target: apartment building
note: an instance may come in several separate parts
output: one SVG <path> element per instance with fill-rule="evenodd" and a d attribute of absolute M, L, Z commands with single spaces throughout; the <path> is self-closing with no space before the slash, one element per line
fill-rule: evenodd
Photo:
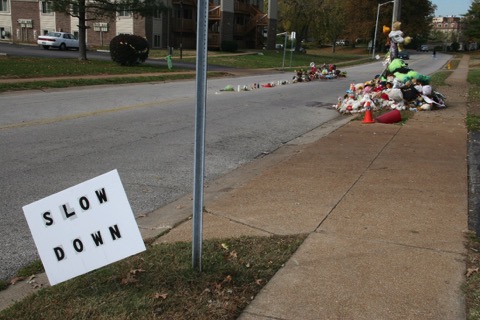
<path fill-rule="evenodd" d="M 449 16 L 447 17 L 434 17 L 432 20 L 432 31 L 441 32 L 444 36 L 444 38 L 450 40 L 448 41 L 454 42 L 454 41 L 458 42 L 461 34 L 461 18 L 454 16 Z"/>
<path fill-rule="evenodd" d="M 169 47 L 196 48 L 197 0 L 163 0 L 169 10 L 165 12 L 158 12 L 149 17 L 142 17 L 135 15 L 128 11 L 119 11 L 114 19 L 106 17 L 87 22 L 88 27 L 86 38 L 88 47 L 98 47 L 107 46 L 112 38 L 119 34 L 134 34 L 146 37 L 152 48 L 165 48 Z M 235 41 L 240 48 L 259 48 L 266 46 L 264 34 L 267 29 L 270 34 L 274 34 L 276 29 L 276 15 L 277 7 L 276 0 L 272 1 L 268 4 L 268 14 L 264 13 L 264 0 L 209 0 L 209 37 L 208 41 L 210 49 L 219 49 L 222 41 Z M 0 41 L 6 41 L 16 43 L 36 43 L 37 37 L 50 31 L 60 31 L 78 34 L 78 19 L 52 10 L 50 1 L 36 0 L 0 0 Z"/>

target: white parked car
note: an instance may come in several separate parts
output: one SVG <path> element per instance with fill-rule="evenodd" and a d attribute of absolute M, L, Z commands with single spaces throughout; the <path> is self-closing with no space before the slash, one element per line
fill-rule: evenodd
<path fill-rule="evenodd" d="M 75 38 L 74 34 L 69 33 L 59 32 L 50 32 L 45 35 L 39 36 L 37 40 L 37 44 L 42 46 L 44 49 L 48 49 L 51 47 L 57 48 L 61 50 L 74 49 L 79 49 L 79 40 Z"/>

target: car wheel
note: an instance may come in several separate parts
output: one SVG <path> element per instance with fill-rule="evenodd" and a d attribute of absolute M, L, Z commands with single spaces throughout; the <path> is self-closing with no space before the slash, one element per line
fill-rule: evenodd
<path fill-rule="evenodd" d="M 66 50 L 66 46 L 65 43 L 62 43 L 59 47 L 60 50 Z"/>
<path fill-rule="evenodd" d="M 47 50 L 51 47 L 50 46 L 46 45 L 43 45 L 43 49 Z"/>

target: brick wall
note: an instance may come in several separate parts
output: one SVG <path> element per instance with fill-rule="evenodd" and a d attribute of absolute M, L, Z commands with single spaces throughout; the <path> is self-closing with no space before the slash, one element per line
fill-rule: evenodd
<path fill-rule="evenodd" d="M 12 0 L 11 3 L 12 29 L 12 38 L 14 42 L 31 43 L 36 43 L 36 39 L 35 34 L 37 37 L 41 33 L 40 29 L 39 2 L 37 1 L 18 1 Z M 21 26 L 18 22 L 19 19 L 31 19 L 33 24 L 32 23 L 32 28 L 21 27 Z"/>
<path fill-rule="evenodd" d="M 71 17 L 68 15 L 64 13 L 56 13 L 55 16 L 56 31 L 68 32 L 73 33 L 71 29 L 71 25 L 70 21 Z"/>
<path fill-rule="evenodd" d="M 93 20 L 88 22 L 89 27 L 87 30 L 87 45 L 89 48 L 94 47 L 108 47 L 111 41 L 116 35 L 116 27 L 115 20 L 108 17 L 101 18 L 97 18 L 97 20 Z M 94 23 L 108 23 L 108 31 L 94 31 Z"/>
<path fill-rule="evenodd" d="M 139 16 L 135 16 L 135 18 L 133 21 L 134 24 L 133 27 L 134 34 L 142 37 L 146 37 L 146 18 Z"/>

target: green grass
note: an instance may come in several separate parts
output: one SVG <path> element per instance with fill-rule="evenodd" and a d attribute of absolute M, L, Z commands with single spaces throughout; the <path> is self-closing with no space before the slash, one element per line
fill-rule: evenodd
<path fill-rule="evenodd" d="M 111 61 L 101 61 L 95 60 L 81 61 L 77 59 L 30 58 L 10 57 L 0 57 L 0 79 L 15 78 L 27 78 L 69 76 L 98 75 L 111 74 L 135 74 L 163 72 L 166 73 L 183 70 L 176 69 L 171 71 L 165 66 L 158 66 L 143 64 L 138 66 L 130 67 L 121 66 Z"/>
<path fill-rule="evenodd" d="M 8 57 L 0 57 L 0 79 L 22 79 L 22 81 L 0 83 L 0 92 L 53 88 L 63 88 L 79 86 L 167 81 L 183 79 L 191 79 L 195 77 L 193 70 L 180 69 L 175 67 L 176 62 L 180 61 L 178 49 L 174 54 L 173 69 L 169 70 L 166 66 L 158 66 L 146 64 L 130 67 L 121 66 L 111 61 L 100 61 L 94 60 L 82 61 L 75 59 L 30 58 Z M 370 62 L 370 60 L 366 55 L 353 52 L 331 54 L 324 51 L 318 51 L 314 54 L 308 54 L 292 53 L 292 65 L 290 69 L 290 51 L 283 61 L 283 51 L 263 51 L 256 54 L 247 53 L 229 54 L 221 52 L 209 52 L 209 64 L 220 65 L 231 67 L 255 69 L 260 68 L 271 68 L 280 69 L 284 64 L 285 70 L 299 68 L 307 68 L 312 61 L 318 64 L 333 63 L 340 67 L 355 64 Z M 195 62 L 195 51 L 185 50 L 183 62 Z M 163 59 L 167 54 L 166 50 L 152 50 L 151 55 Z M 209 72 L 207 77 L 216 77 L 226 75 L 221 72 Z M 72 76 L 83 76 L 76 79 L 60 78 Z M 180 74 L 185 71 L 191 71 L 187 74 Z M 33 78 L 37 79 L 30 81 L 24 81 Z M 128 74 L 128 77 L 120 77 Z M 101 78 L 96 76 L 106 76 Z"/>
<path fill-rule="evenodd" d="M 259 291 L 284 264 L 304 240 L 306 235 L 294 236 L 246 237 L 234 239 L 204 241 L 202 258 L 203 272 L 196 272 L 191 267 L 191 243 L 179 243 L 156 245 L 150 247 L 143 253 L 55 286 L 41 290 L 0 313 L 0 320 L 13 319 L 152 319 L 236 319 L 242 311 Z"/>
<path fill-rule="evenodd" d="M 430 84 L 434 87 L 442 86 L 446 86 L 445 80 L 452 74 L 452 71 L 446 70 L 440 70 L 431 75 Z"/>
<path fill-rule="evenodd" d="M 318 64 L 328 63 L 327 64 L 333 63 L 340 67 L 362 63 L 371 62 L 370 56 L 363 50 L 359 49 L 343 48 L 339 49 L 336 53 L 332 53 L 330 48 L 326 49 L 309 49 L 307 54 L 296 52 L 285 51 L 285 61 L 283 50 L 261 50 L 233 53 L 235 54 L 218 51 L 208 51 L 208 63 L 215 65 L 222 65 L 240 68 L 258 69 L 265 68 L 289 68 L 291 63 L 292 68 L 299 67 L 307 68 L 312 61 Z M 173 61 L 181 61 L 195 63 L 196 52 L 192 50 L 183 50 L 183 60 L 180 60 L 179 54 L 179 50 L 174 50 Z M 168 53 L 166 50 L 151 50 L 148 57 L 165 58 Z"/>
<path fill-rule="evenodd" d="M 468 94 L 468 98 L 469 102 L 472 106 L 476 104 L 478 109 L 478 104 L 480 100 L 480 68 L 470 68 L 467 79 L 470 85 Z M 468 131 L 480 131 L 480 116 L 476 114 L 468 114 L 466 118 L 466 122 Z"/>
<path fill-rule="evenodd" d="M 178 58 L 173 61 L 174 68 L 170 70 L 165 66 L 161 66 L 145 64 L 129 67 L 121 66 L 111 61 L 103 61 L 93 60 L 81 61 L 77 59 L 27 58 L 13 57 L 0 57 L 0 79 L 35 78 L 44 78 L 64 76 L 107 75 L 159 73 L 165 73 L 167 74 L 187 70 L 183 69 L 175 68 L 175 62 L 180 61 Z M 281 68 L 283 63 L 283 53 L 276 51 L 265 51 L 258 54 L 232 55 L 209 54 L 208 60 L 209 64 L 229 66 L 233 67 L 254 69 L 259 68 Z M 347 54 L 311 55 L 307 54 L 293 53 L 292 60 L 292 66 L 298 66 L 307 67 L 312 61 L 318 64 L 329 63 L 333 63 L 339 65 L 343 63 L 356 63 L 368 61 L 365 55 Z M 285 67 L 289 67 L 290 63 L 290 53 L 287 53 L 285 61 Z M 186 58 L 181 61 L 186 62 L 195 62 L 195 58 Z"/>
<path fill-rule="evenodd" d="M 477 271 L 480 266 L 480 242 L 473 232 L 467 234 L 467 238 L 466 245 L 468 253 L 466 259 L 467 276 L 466 282 L 462 285 L 462 289 L 465 294 L 467 311 L 467 320 L 476 320 L 480 319 L 480 273 Z"/>
<path fill-rule="evenodd" d="M 473 85 L 478 86 L 480 86 L 480 68 L 476 68 L 474 69 L 470 69 L 468 76 L 468 82 Z"/>
<path fill-rule="evenodd" d="M 340 67 L 345 63 L 355 61 L 355 63 L 370 61 L 372 61 L 364 55 L 354 54 L 309 54 L 293 53 L 287 52 L 284 61 L 283 51 L 262 51 L 255 55 L 229 56 L 213 56 L 208 59 L 209 64 L 218 65 L 226 65 L 241 68 L 249 68 L 253 69 L 266 68 L 289 68 L 291 63 L 291 68 L 300 67 L 307 68 L 311 62 L 315 62 L 318 66 L 324 63 L 331 64 L 335 64 Z M 195 60 L 191 59 L 189 60 L 193 62 Z"/>
<path fill-rule="evenodd" d="M 44 272 L 43 264 L 42 264 L 40 260 L 36 260 L 30 264 L 20 269 L 17 273 L 17 277 L 28 277 L 32 275 Z"/>
<path fill-rule="evenodd" d="M 480 274 L 478 271 L 480 268 L 480 240 L 473 232 L 468 235 L 466 243 L 467 251 L 466 261 L 467 273 L 467 278 L 462 288 L 465 294 L 467 317 L 468 320 L 476 320 L 480 319 Z M 470 85 L 468 92 L 469 113 L 466 118 L 466 124 L 468 132 L 480 131 L 480 102 L 480 56 L 478 51 L 470 54 L 470 65 L 467 80 Z"/>
<path fill-rule="evenodd" d="M 171 81 L 173 80 L 190 79 L 195 78 L 195 73 L 190 73 L 188 74 L 170 74 L 154 76 L 146 76 L 140 75 L 137 77 L 122 77 L 100 78 L 76 79 L 67 79 L 44 81 L 18 82 L 12 83 L 0 83 L 0 92 L 7 91 L 41 89 L 52 88 L 63 88 L 79 86 L 101 85 L 114 84 L 140 83 L 147 82 Z M 208 75 L 211 76 L 217 76 L 222 75 L 225 73 L 213 72 Z"/>
<path fill-rule="evenodd" d="M 467 129 L 469 132 L 478 131 L 480 130 L 480 116 L 474 115 L 469 114 L 468 116 L 467 114 L 466 121 Z"/>

